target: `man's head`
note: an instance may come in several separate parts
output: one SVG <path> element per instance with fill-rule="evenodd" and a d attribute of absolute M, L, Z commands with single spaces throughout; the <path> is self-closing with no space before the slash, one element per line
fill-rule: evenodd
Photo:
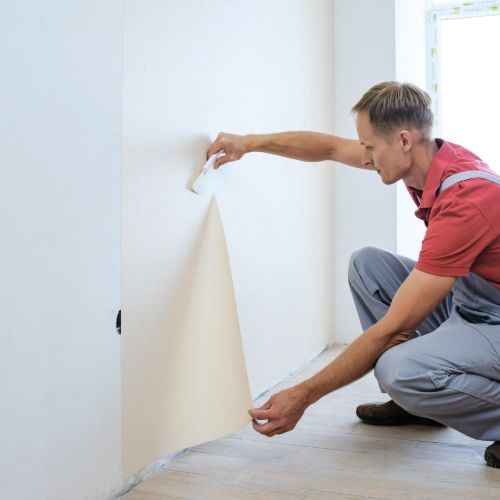
<path fill-rule="evenodd" d="M 376 169 L 381 176 L 384 183 L 391 184 L 412 174 L 411 170 L 414 165 L 417 146 L 425 146 L 429 144 L 433 120 L 433 115 L 431 109 L 431 100 L 428 94 L 412 84 L 393 82 L 384 82 L 376 85 L 366 92 L 352 110 L 356 115 L 356 123 L 359 139 L 364 148 L 365 152 L 363 159 L 364 164 Z"/>

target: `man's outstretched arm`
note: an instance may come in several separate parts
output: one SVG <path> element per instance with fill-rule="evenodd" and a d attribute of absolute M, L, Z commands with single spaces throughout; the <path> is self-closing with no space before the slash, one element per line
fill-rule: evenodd
<path fill-rule="evenodd" d="M 356 167 L 369 169 L 372 167 L 364 166 L 362 162 L 363 154 L 363 146 L 356 140 L 347 139 L 331 135 L 314 132 L 284 132 L 280 133 L 258 135 L 254 134 L 246 135 L 240 135 L 224 133 L 220 133 L 215 141 L 208 149 L 207 158 L 221 149 L 227 154 L 216 161 L 216 167 L 228 162 L 240 159 L 244 154 L 252 152 L 262 152 L 304 161 L 314 162 L 326 160 L 335 161 Z"/>
<path fill-rule="evenodd" d="M 326 367 L 309 379 L 291 388 L 275 394 L 260 408 L 250 410 L 254 429 L 267 436 L 283 433 L 293 429 L 307 407 L 325 395 L 358 379 L 370 371 L 380 356 L 388 349 L 406 340 L 422 322 L 442 301 L 454 285 L 456 278 L 437 276 L 414 269 L 403 283 L 394 297 L 387 314 L 355 340 L 342 354 Z M 259 423 L 255 420 L 267 420 L 267 423 Z"/>

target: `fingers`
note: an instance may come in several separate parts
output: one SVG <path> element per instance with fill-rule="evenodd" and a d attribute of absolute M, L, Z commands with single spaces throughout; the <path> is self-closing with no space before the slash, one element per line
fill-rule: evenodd
<path fill-rule="evenodd" d="M 275 396 L 276 395 L 273 395 L 264 403 L 259 407 L 251 409 L 254 410 L 266 410 L 270 409 L 273 403 Z"/>
<path fill-rule="evenodd" d="M 227 155 L 222 156 L 216 160 L 214 167 L 216 169 L 217 169 L 222 165 L 231 161 L 233 161 L 230 156 L 226 154 Z"/>
<path fill-rule="evenodd" d="M 223 149 L 223 147 L 222 140 L 221 140 L 218 138 L 209 148 L 207 152 L 207 160 L 214 154 Z"/>
<path fill-rule="evenodd" d="M 278 428 L 270 434 L 267 435 L 267 437 L 271 437 L 282 434 L 288 431 L 285 430 L 281 427 L 280 427 Z"/>
<path fill-rule="evenodd" d="M 207 160 L 214 154 L 224 149 L 224 134 L 223 132 L 219 132 L 214 142 L 212 143 L 207 152 Z"/>
<path fill-rule="evenodd" d="M 259 432 L 261 434 L 271 437 L 274 435 L 278 434 L 281 426 L 278 422 L 274 421 L 269 421 L 260 425 L 256 420 L 252 420 L 252 425 L 255 431 Z"/>
<path fill-rule="evenodd" d="M 222 150 L 225 154 L 219 158 L 216 159 L 214 167 L 216 169 L 229 162 L 237 161 L 246 153 L 245 146 L 245 142 L 243 137 L 235 134 L 229 134 L 220 132 L 213 144 L 209 148 L 207 152 L 207 159 Z"/>
<path fill-rule="evenodd" d="M 252 425 L 255 431 L 259 432 L 259 433 L 268 437 L 273 437 L 273 436 L 285 433 L 293 429 L 293 427 L 288 427 L 285 425 L 283 425 L 281 421 L 269 421 L 266 423 L 259 424 L 256 420 L 252 420 Z"/>
<path fill-rule="evenodd" d="M 249 413 L 252 418 L 252 425 L 255 430 L 260 433 L 264 435 L 269 436 L 274 435 L 279 427 L 279 425 L 272 417 L 272 403 L 274 395 L 262 405 L 258 408 L 253 408 L 249 410 Z M 258 420 L 265 421 L 259 424 Z"/>
<path fill-rule="evenodd" d="M 249 412 L 248 412 L 253 419 L 262 420 L 267 420 L 270 418 L 271 414 L 271 410 L 269 409 L 263 409 L 260 408 L 256 409 L 250 409 Z"/>
<path fill-rule="evenodd" d="M 250 409 L 248 412 L 253 419 L 262 420 L 268 420 L 271 416 L 271 409 L 274 399 L 275 395 L 273 395 L 262 405 L 259 407 Z"/>

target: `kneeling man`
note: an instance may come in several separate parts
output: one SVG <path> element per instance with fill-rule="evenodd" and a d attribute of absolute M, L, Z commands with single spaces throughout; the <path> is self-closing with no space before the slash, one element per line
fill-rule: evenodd
<path fill-rule="evenodd" d="M 262 407 L 250 410 L 255 430 L 269 437 L 292 430 L 308 407 L 323 396 L 363 376 L 373 368 L 381 389 L 393 398 L 385 404 L 367 404 L 357 407 L 357 415 L 365 423 L 377 425 L 398 425 L 412 423 L 449 426 L 473 438 L 494 442 L 484 451 L 487 465 L 500 467 L 500 178 L 477 156 L 463 147 L 431 136 L 433 118 L 428 94 L 413 85 L 386 81 L 369 89 L 354 107 L 359 141 L 311 132 L 288 132 L 276 134 L 239 136 L 221 133 L 208 151 L 208 155 L 223 149 L 227 155 L 218 160 L 218 165 L 239 159 L 245 153 L 259 151 L 307 161 L 332 160 L 377 172 L 384 184 L 392 184 L 402 179 L 418 208 L 416 215 L 427 227 L 418 261 L 372 247 L 363 248 L 352 255 L 349 265 L 349 281 L 354 301 L 364 332 L 331 364 L 304 382 L 275 394 Z"/>

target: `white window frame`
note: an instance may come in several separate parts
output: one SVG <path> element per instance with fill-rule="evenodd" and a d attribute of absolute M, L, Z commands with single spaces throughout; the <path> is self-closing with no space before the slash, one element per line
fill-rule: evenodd
<path fill-rule="evenodd" d="M 440 137 L 441 132 L 440 128 L 441 106 L 440 83 L 441 23 L 442 20 L 495 15 L 500 15 L 500 2 L 495 0 L 479 0 L 481 1 L 459 2 L 443 5 L 437 5 L 426 10 L 426 47 L 427 55 L 426 59 L 427 73 L 427 90 L 432 99 L 432 108 L 434 115 L 434 135 Z"/>

